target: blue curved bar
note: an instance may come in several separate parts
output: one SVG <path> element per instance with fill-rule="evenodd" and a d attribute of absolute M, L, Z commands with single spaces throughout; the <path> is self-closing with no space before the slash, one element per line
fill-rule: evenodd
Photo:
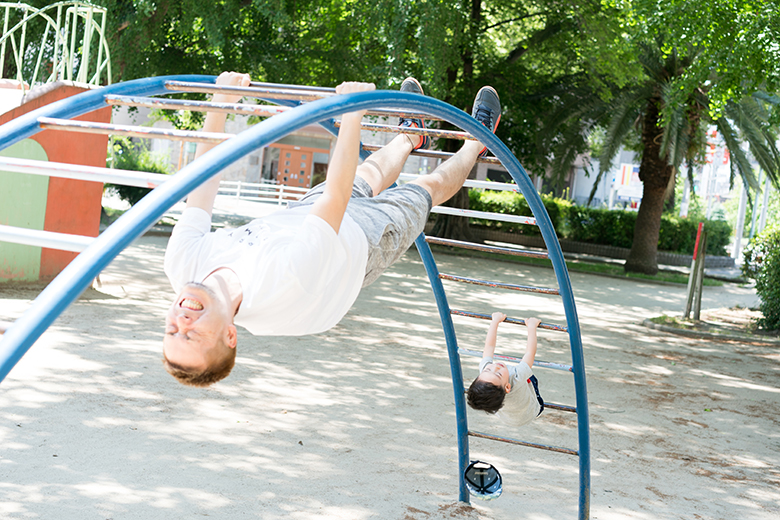
<path fill-rule="evenodd" d="M 569 278 L 562 252 L 549 217 L 527 173 L 506 146 L 490 131 L 464 112 L 436 99 L 394 91 L 371 91 L 331 97 L 308 103 L 264 121 L 204 154 L 148 195 L 123 215 L 62 271 L 35 300 L 29 310 L 12 325 L 0 340 L 0 382 L 43 332 L 79 295 L 111 260 L 162 217 L 165 211 L 201 184 L 238 159 L 258 148 L 265 146 L 304 126 L 326 120 L 349 111 L 380 108 L 399 108 L 422 112 L 447 120 L 475 136 L 491 150 L 512 175 L 532 210 L 546 244 L 556 275 L 567 321 L 575 382 L 579 438 L 580 482 L 579 519 L 588 518 L 590 490 L 590 456 L 588 412 L 583 353 L 578 320 Z M 37 118 L 42 116 L 69 118 L 106 106 L 102 97 L 107 94 L 154 95 L 166 92 L 163 84 L 168 80 L 213 82 L 214 78 L 207 76 L 169 76 L 132 81 L 81 94 L 39 109 L 0 127 L 0 149 L 38 132 Z M 429 247 L 421 235 L 417 242 L 436 297 L 447 343 L 453 379 L 458 427 L 460 500 L 468 503 L 468 494 L 461 477 L 468 463 L 468 447 L 465 404 L 460 363 L 449 307 Z"/>

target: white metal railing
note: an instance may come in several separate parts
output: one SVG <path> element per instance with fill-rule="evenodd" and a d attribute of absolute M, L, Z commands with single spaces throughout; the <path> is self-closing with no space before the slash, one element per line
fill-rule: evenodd
<path fill-rule="evenodd" d="M 233 196 L 239 199 L 255 201 L 261 200 L 268 201 L 276 201 L 278 205 L 283 205 L 290 201 L 298 200 L 309 191 L 309 188 L 300 188 L 267 182 L 259 183 L 250 183 L 242 181 L 223 181 L 220 182 L 219 194 Z"/>
<path fill-rule="evenodd" d="M 5 65 L 6 49 L 10 45 L 10 55 L 16 65 L 16 79 L 25 87 L 65 80 L 95 85 L 101 85 L 101 77 L 107 85 L 111 83 L 111 65 L 106 33 L 107 12 L 105 8 L 81 1 L 56 2 L 40 9 L 23 3 L 9 2 L 0 2 L 0 7 L 3 11 L 3 31 L 0 37 L 0 78 Z M 45 21 L 43 32 L 31 38 L 28 32 L 28 26 L 36 17 Z M 33 56 L 37 59 L 30 75 L 24 78 L 25 62 Z M 93 55 L 95 38 L 97 42 L 97 56 Z"/>

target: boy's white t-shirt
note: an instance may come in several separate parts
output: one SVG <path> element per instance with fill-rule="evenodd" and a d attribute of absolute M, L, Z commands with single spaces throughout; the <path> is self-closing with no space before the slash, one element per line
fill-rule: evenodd
<path fill-rule="evenodd" d="M 177 294 L 187 282 L 201 282 L 216 269 L 225 267 L 235 271 L 240 281 L 244 298 L 233 321 L 256 335 L 302 335 L 323 332 L 335 326 L 347 312 L 358 296 L 365 274 L 368 246 L 365 234 L 349 215 L 345 214 L 338 234 L 322 219 L 309 213 L 311 206 L 303 206 L 274 213 L 235 229 L 221 229 L 211 233 L 211 216 L 200 208 L 187 208 L 173 230 L 165 255 L 165 272 Z"/>
<path fill-rule="evenodd" d="M 513 426 L 521 426 L 533 420 L 539 415 L 541 408 L 533 384 L 528 380 L 533 374 L 531 367 L 522 360 L 518 365 L 506 365 L 510 375 L 511 390 L 506 394 L 503 406 L 495 413 L 501 420 Z M 494 362 L 493 357 L 484 357 L 481 362 L 479 368 L 480 374 L 487 365 Z"/>

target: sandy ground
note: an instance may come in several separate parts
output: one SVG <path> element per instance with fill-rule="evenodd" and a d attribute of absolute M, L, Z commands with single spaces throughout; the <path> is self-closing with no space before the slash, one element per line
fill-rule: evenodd
<path fill-rule="evenodd" d="M 254 518 L 265 519 L 576 519 L 578 486 L 576 457 L 472 439 L 471 456 L 495 463 L 504 477 L 504 495 L 494 502 L 457 503 L 457 469 L 453 397 L 440 323 L 423 267 L 414 250 L 364 292 L 342 323 L 328 333 L 300 338 L 256 338 L 241 330 L 238 364 L 231 377 L 209 389 L 183 388 L 164 372 L 160 363 L 161 316 L 173 295 L 161 269 L 165 237 L 143 237 L 100 275 L 101 288 L 89 291 L 56 321 L 0 386 L 0 519 L 91 519 Z M 592 458 L 592 519 L 730 519 L 777 520 L 780 516 L 780 358 L 777 347 L 686 338 L 643 328 L 641 320 L 664 313 L 680 315 L 686 289 L 573 273 L 572 280 L 584 337 L 591 416 Z M 501 309 L 516 318 L 536 314 L 546 322 L 564 323 L 559 298 L 447 283 L 451 307 L 483 312 Z M 555 286 L 552 270 L 441 254 L 437 260 L 442 272 L 530 285 Z M 512 432 L 486 414 L 469 413 L 472 428 L 555 445 L 577 447 L 574 415 L 550 410 L 530 425 Z M 542 395 L 549 401 L 573 405 L 573 384 L 569 374 L 537 368 Z M 753 290 L 730 285 L 705 289 L 703 309 L 757 303 Z M 29 306 L 32 290 L 0 289 L 0 320 L 17 318 Z M 539 359 L 569 362 L 565 335 L 541 330 Z M 481 348 L 487 323 L 460 318 L 455 322 L 461 346 Z M 525 329 L 506 325 L 499 332 L 499 352 L 521 354 Z M 475 376 L 477 359 L 463 360 L 467 378 Z"/>

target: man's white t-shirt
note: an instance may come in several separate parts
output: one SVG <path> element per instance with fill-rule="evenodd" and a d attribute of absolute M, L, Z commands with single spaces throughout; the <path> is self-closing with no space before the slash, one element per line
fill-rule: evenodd
<path fill-rule="evenodd" d="M 358 296 L 365 274 L 368 246 L 365 234 L 349 215 L 345 214 L 338 234 L 322 219 L 309 213 L 311 206 L 303 206 L 274 213 L 235 229 L 223 229 L 211 232 L 211 216 L 200 208 L 187 208 L 173 230 L 165 255 L 165 272 L 177 294 L 187 282 L 201 282 L 217 268 L 229 268 L 235 272 L 241 283 L 243 298 L 234 322 L 256 335 L 302 335 L 323 332 L 335 326 L 347 312 Z"/>
<path fill-rule="evenodd" d="M 521 426 L 535 419 L 541 411 L 541 406 L 537 398 L 535 390 L 529 379 L 533 374 L 531 367 L 526 362 L 522 361 L 516 365 L 506 365 L 510 375 L 511 390 L 506 394 L 503 405 L 496 414 L 501 420 L 513 426 Z M 492 357 L 482 358 L 479 369 L 480 373 L 484 370 L 487 365 L 494 362 Z"/>

